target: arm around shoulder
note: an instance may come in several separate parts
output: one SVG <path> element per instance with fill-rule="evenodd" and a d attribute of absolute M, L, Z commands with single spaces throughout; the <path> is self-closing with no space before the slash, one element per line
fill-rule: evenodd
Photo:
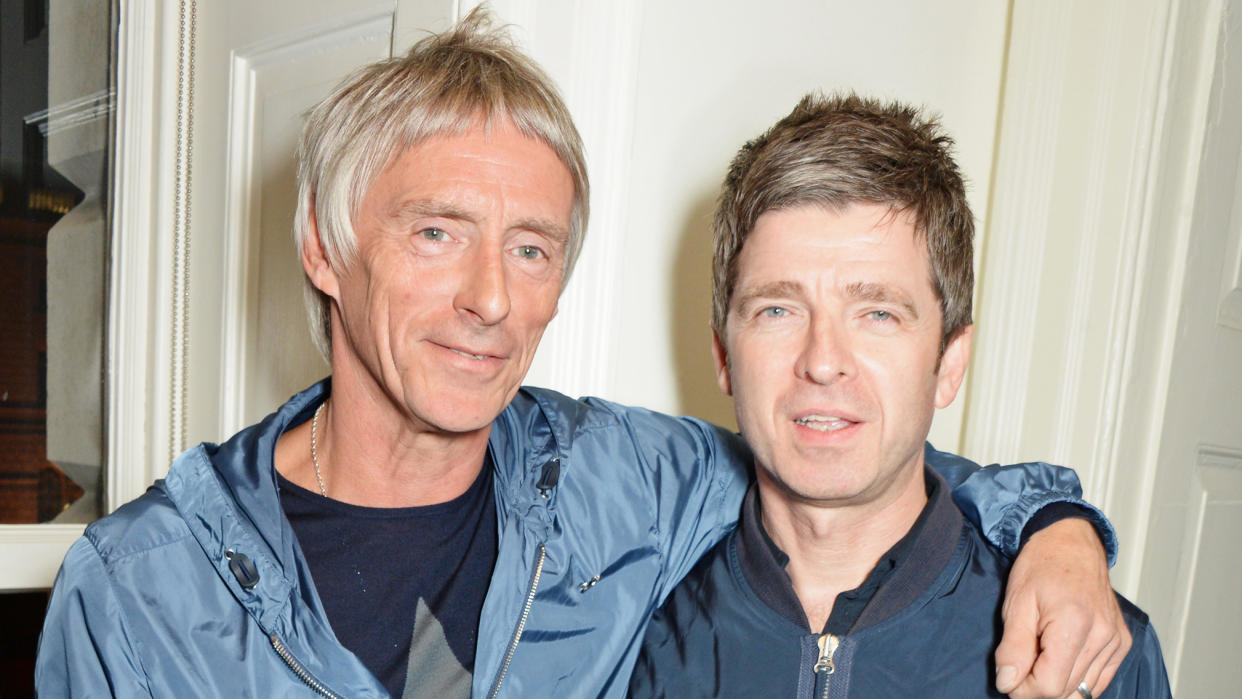
<path fill-rule="evenodd" d="M 925 451 L 925 461 L 953 486 L 953 499 L 966 517 L 977 526 L 987 539 L 1007 556 L 1015 557 L 1021 547 L 1023 531 L 1040 510 L 1049 505 L 1064 503 L 1076 506 L 1078 512 L 1094 526 L 1100 537 L 1110 564 L 1115 560 L 1117 545 L 1115 532 L 1103 512 L 1081 498 L 1081 486 L 1075 472 L 1071 469 L 1040 462 L 1035 462 L 980 468 L 972 462 L 954 454 L 936 451 L 929 445 Z"/>
<path fill-rule="evenodd" d="M 37 695 L 51 697 L 149 696 L 150 692 L 122 610 L 112 589 L 110 576 L 98 552 L 89 539 L 82 537 L 71 547 L 56 579 L 39 642 L 35 674 Z"/>

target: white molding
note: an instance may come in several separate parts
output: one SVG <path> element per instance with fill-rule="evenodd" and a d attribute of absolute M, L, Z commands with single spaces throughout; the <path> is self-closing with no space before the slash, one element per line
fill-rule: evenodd
<path fill-rule="evenodd" d="M 1120 395 L 1127 383 L 1129 349 L 1136 343 L 1135 308 L 1144 289 L 1140 272 L 1151 229 L 1152 188 L 1159 164 L 1159 108 L 1165 98 L 1166 48 L 1170 17 L 1167 1 L 1137 6 L 1114 0 L 1112 11 L 1151 12 L 1146 35 L 1141 38 L 1143 63 L 1137 65 L 1125 55 L 1124 37 L 1117 30 L 1109 31 L 1107 76 L 1139 72 L 1137 103 L 1148 108 L 1134 110 L 1132 137 L 1125 149 L 1130 158 L 1120 166 L 1103 148 L 1092 152 L 1092 185 L 1086 197 L 1090 217 L 1084 217 L 1083 238 L 1105 229 L 1110 223 L 1119 229 L 1113 254 L 1114 263 L 1109 271 L 1108 343 L 1104 349 L 1103 370 L 1106 378 L 1098 392 L 1080 396 L 1076 390 L 1080 374 L 1063 382 L 1061 395 L 1070 408 L 1062 411 L 1061 435 L 1070 434 L 1086 414 L 1094 419 L 1095 430 L 1085 467 L 1092 468 L 1091 492 L 1106 497 L 1119 473 L 1118 445 L 1122 437 L 1118 415 L 1122 407 Z M 1075 322 L 1068 336 L 1070 350 L 1068 361 L 1077 369 L 1088 354 L 1101 351 L 1087 340 L 1087 327 L 1094 313 L 1094 303 L 1077 303 L 1073 308 Z M 1103 140 L 1127 105 L 1115 103 L 1114 80 L 1105 80 L 1107 99 L 1098 103 L 1092 130 Z M 1119 218 L 1104 212 L 1107 181 L 1125 176 L 1125 189 L 1116 204 L 1121 210 Z M 1090 278 L 1101 265 L 1093 253 L 1078 278 L 1089 283 L 1078 287 L 1075 299 L 1089 299 Z M 1146 465 L 1149 477 L 1154 477 L 1154 457 Z M 1127 478 L 1132 477 L 1134 464 L 1127 464 Z"/>
<path fill-rule="evenodd" d="M 1079 421 L 1080 403 L 1071 399 L 1081 384 L 1086 353 L 1098 349 L 1087 346 L 1088 326 L 1098 315 L 1095 303 L 1072 303 L 1067 310 L 1069 317 L 1065 339 L 1065 357 L 1058 395 L 1062 397 L 1064 407 L 1057 416 L 1049 458 L 1057 463 L 1068 463 L 1072 452 L 1071 441 Z M 1103 243 L 1101 237 L 1107 194 L 1105 190 L 1110 178 L 1109 166 L 1112 156 L 1101 147 L 1088 152 L 1085 203 L 1077 250 L 1072 260 L 1065 262 L 1073 268 L 1071 298 L 1081 300 L 1092 298 L 1091 289 L 1096 279 L 1098 253 Z M 1117 108 L 1117 81 L 1106 80 L 1097 93 L 1089 127 L 1092 133 L 1106 133 Z M 1100 71 L 1107 75 L 1118 74 L 1122 61 L 1122 24 L 1111 23 L 1101 29 L 1103 58 Z M 1118 316 L 1117 299 L 1114 294 L 1110 325 Z M 1127 196 L 1129 202 L 1142 201 L 1141 197 Z M 1117 268 L 1124 276 L 1126 268 L 1118 264 Z M 1121 228 L 1127 230 L 1124 218 Z"/>
<path fill-rule="evenodd" d="M 1235 203 L 1231 217 L 1229 234 L 1230 238 L 1227 248 L 1227 272 L 1222 277 L 1222 285 L 1217 316 L 1217 323 L 1224 327 L 1242 331 L 1242 169 L 1238 170 L 1233 199 Z"/>
<path fill-rule="evenodd" d="M 1036 456 L 1080 467 L 1095 493 L 1106 489 L 1113 470 L 1104 466 L 1115 461 L 1117 394 L 1122 388 L 1136 295 L 1141 288 L 1137 277 L 1146 234 L 1148 199 L 1168 8 L 1161 0 L 1130 5 L 1114 0 L 1096 11 L 1125 10 L 1138 19 L 1129 25 L 1109 24 L 1087 48 L 1069 30 L 1089 19 L 1075 3 L 1063 1 L 1019 4 L 1015 9 L 1013 46 L 1006 83 L 1005 106 L 982 287 L 979 326 L 965 452 L 989 460 L 1011 461 Z M 1065 192 L 1057 187 L 1067 175 L 1083 182 L 1080 210 L 1072 210 L 1068 221 L 1049 217 Z M 1068 307 L 1052 308 L 1041 285 L 1060 276 L 1071 288 Z M 1053 415 L 1026 415 L 1031 396 L 1052 396 Z M 1050 442 L 1038 442 L 1039 454 L 1030 454 L 1032 421 L 1046 427 Z M 1083 387 L 1088 365 L 1104 376 L 1099 386 Z M 1136 75 L 1129 92 L 1118 93 L 1121 75 Z M 1049 258 L 1049 249 L 1069 246 L 1073 254 Z M 1089 330 L 1105 323 L 1106 346 Z M 1066 154 L 1066 144 L 1082 141 L 1087 148 Z M 1094 66 L 1085 76 L 1069 68 L 1082 63 Z M 1124 145 L 1129 160 L 1117 160 L 1118 145 Z M 1091 99 L 1066 97 L 1090 90 Z M 1084 424 L 1094 437 L 1082 439 Z M 1060 132 L 1061 125 L 1073 125 L 1073 131 Z M 1048 319 L 1063 315 L 1063 325 Z"/>
<path fill-rule="evenodd" d="M 3 543 L 4 556 L 10 564 L 0 567 L 0 592 L 14 592 L 50 588 L 68 549 L 83 533 L 85 524 L 41 524 L 37 525 L 0 525 L 0 539 Z"/>
<path fill-rule="evenodd" d="M 569 21 L 543 31 L 568 31 L 570 42 L 566 65 L 548 64 L 549 72 L 561 77 L 561 89 L 584 141 L 591 181 L 591 222 L 577 266 L 561 298 L 559 315 L 547 329 L 527 382 L 560 390 L 571 395 L 616 395 L 614 349 L 620 345 L 615 318 L 619 311 L 621 281 L 616 269 L 627 236 L 631 152 L 633 141 L 639 39 L 642 19 L 641 3 L 618 2 L 577 4 Z M 551 40 L 540 33 L 534 19 L 524 26 L 537 44 Z M 529 2 L 507 2 L 503 8 L 510 12 L 530 13 Z M 507 22 L 517 18 L 504 13 Z"/>
<path fill-rule="evenodd" d="M 1149 534 L 1148 521 L 1155 494 L 1162 429 L 1170 384 L 1191 231 L 1193 211 L 1207 130 L 1215 62 L 1223 9 L 1218 3 L 1183 2 L 1170 1 L 1159 91 L 1155 99 L 1154 152 L 1149 162 L 1142 240 L 1129 310 L 1129 324 L 1114 394 L 1102 408 L 1116 412 L 1116 428 L 1112 433 L 1101 504 L 1119 529 L 1129 534 L 1125 553 L 1113 574 L 1114 585 L 1125 594 L 1138 596 Z"/>
<path fill-rule="evenodd" d="M 255 57 L 235 51 L 231 57 L 228 87 L 229 103 L 225 173 L 226 177 L 224 208 L 225 229 L 223 233 L 224 267 L 222 279 L 220 335 L 221 384 L 218 392 L 221 434 L 232 434 L 243 424 L 245 404 L 247 342 L 253 335 L 252 313 L 247 310 L 257 288 L 255 208 L 252 201 L 255 113 Z"/>
<path fill-rule="evenodd" d="M 294 62 L 308 54 L 326 53 L 338 47 L 383 38 L 386 43 L 390 40 L 394 18 L 391 5 L 379 5 L 353 13 L 334 16 L 331 20 L 307 25 L 292 32 L 271 36 L 231 53 L 228 91 L 230 108 L 227 133 L 225 201 L 224 262 L 220 324 L 220 367 L 222 379 L 218 395 L 220 434 L 231 434 L 246 426 L 248 345 L 256 335 L 258 279 L 259 209 L 253 198 L 259 185 L 254 180 L 256 109 L 257 90 L 261 88 L 261 71 L 272 66 Z"/>
<path fill-rule="evenodd" d="M 1030 369 L 1035 348 L 1036 314 L 1030 310 L 1040 295 L 1052 186 L 1056 177 L 1055 144 L 1059 134 L 1056 128 L 1070 50 L 1068 43 L 1070 8 L 1066 2 L 1027 2 L 1014 6 L 1013 30 L 1003 97 L 1004 105 L 981 278 L 975 347 L 963 452 L 986 461 L 1016 462 L 1025 421 L 1025 400 L 1032 389 Z"/>
<path fill-rule="evenodd" d="M 108 513 L 142 492 L 150 482 L 158 459 L 168 451 L 167 376 L 162 349 L 170 345 L 165 322 L 169 290 L 165 276 L 160 273 L 161 232 L 172 228 L 168 208 L 158 205 L 169 187 L 160 173 L 166 172 L 168 150 L 160 124 L 165 117 L 159 103 L 161 65 L 166 65 L 166 15 L 161 19 L 161 0 L 132 0 L 121 5 L 118 32 L 116 137 L 114 162 L 106 391 L 107 419 L 105 509 Z"/>
<path fill-rule="evenodd" d="M 1175 629 L 1172 639 L 1165 639 L 1164 644 L 1172 643 L 1169 649 L 1166 665 L 1171 687 L 1177 687 L 1190 615 L 1193 582 L 1196 578 L 1204 526 L 1209 498 L 1209 494 L 1196 477 L 1194 486 L 1197 491 L 1187 517 L 1190 526 L 1186 526 L 1183 549 L 1189 560 L 1183 559 L 1183 563 L 1178 571 L 1176 587 L 1173 591 L 1175 612 L 1173 617 Z"/>
<path fill-rule="evenodd" d="M 1203 479 L 1204 470 L 1219 469 L 1242 471 L 1242 450 L 1210 444 L 1201 444 L 1196 449 L 1195 470 L 1189 475 L 1192 480 L 1192 493 L 1184 520 L 1184 537 L 1183 550 L 1189 559 L 1184 560 L 1178 571 L 1173 603 L 1174 613 L 1172 617 L 1175 630 L 1161 642 L 1168 649 L 1166 662 L 1171 686 L 1177 688 L 1190 620 L 1193 584 L 1198 574 L 1203 535 L 1208 508 L 1213 499 L 1210 487 Z"/>
<path fill-rule="evenodd" d="M 1085 4 L 1070 0 L 1018 1 L 1015 8 L 985 265 L 982 276 L 977 350 L 967 412 L 965 452 L 975 458 L 1005 461 L 1047 457 L 1080 470 L 1090 499 L 1102 505 L 1122 536 L 1125 548 L 1113 580 L 1122 591 L 1133 596 L 1138 590 L 1158 465 L 1159 436 L 1172 359 L 1189 227 L 1212 74 L 1215 41 L 1203 49 L 1205 4 L 1163 0 Z M 1053 280 L 1065 286 L 1042 288 Z"/>
<path fill-rule="evenodd" d="M 1200 444 L 1197 453 L 1196 465 L 1200 468 L 1218 468 L 1242 470 L 1242 450 L 1230 447 L 1211 444 Z"/>

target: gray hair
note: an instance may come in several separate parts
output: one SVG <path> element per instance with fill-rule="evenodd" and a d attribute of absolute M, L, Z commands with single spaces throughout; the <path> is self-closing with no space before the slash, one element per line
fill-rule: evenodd
<path fill-rule="evenodd" d="M 503 28 L 494 28 L 488 11 L 477 7 L 451 29 L 419 40 L 406 55 L 365 66 L 348 77 L 311 111 L 304 128 L 298 154 L 298 200 L 294 223 L 295 242 L 299 255 L 314 218 L 327 259 L 334 270 L 343 271 L 355 261 L 357 242 L 352 222 L 372 182 L 405 151 L 437 135 L 460 134 L 481 123 L 486 129 L 499 120 L 510 120 L 522 134 L 548 144 L 569 171 L 574 185 L 574 199 L 561 286 L 568 280 L 580 251 L 589 213 L 589 184 L 580 136 L 554 84 L 532 59 L 520 52 Z M 314 286 L 304 274 L 304 294 L 313 342 L 326 359 L 331 360 L 330 298 Z"/>

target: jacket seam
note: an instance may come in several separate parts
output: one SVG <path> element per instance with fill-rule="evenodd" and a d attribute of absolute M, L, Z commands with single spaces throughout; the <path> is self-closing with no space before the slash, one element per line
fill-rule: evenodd
<path fill-rule="evenodd" d="M 186 529 L 175 536 L 170 531 L 170 538 L 149 542 L 140 548 L 128 548 L 123 550 L 111 549 L 105 554 L 100 548 L 99 534 L 97 529 L 89 527 L 84 536 L 91 544 L 102 564 L 110 572 L 113 565 L 129 558 L 173 545 L 193 537 L 183 519 L 179 519 L 178 525 Z"/>
<path fill-rule="evenodd" d="M 132 656 L 141 670 L 142 685 L 148 696 L 154 696 L 149 684 L 149 673 L 146 669 L 143 659 L 142 641 L 133 631 L 133 626 L 128 617 L 125 607 L 121 602 L 116 590 L 116 586 L 113 580 L 113 571 L 112 566 L 108 564 L 93 540 L 88 540 L 91 544 L 91 549 L 105 572 L 104 576 L 109 596 L 115 605 L 117 616 L 121 621 L 123 632 L 123 636 L 132 652 Z"/>

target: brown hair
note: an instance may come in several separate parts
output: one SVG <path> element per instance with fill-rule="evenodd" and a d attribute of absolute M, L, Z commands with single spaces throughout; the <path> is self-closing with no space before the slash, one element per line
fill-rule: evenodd
<path fill-rule="evenodd" d="M 747 143 L 736 155 L 725 179 L 714 219 L 713 300 L 712 328 L 723 338 L 727 315 L 737 278 L 737 260 L 746 239 L 763 212 L 807 205 L 841 210 L 856 202 L 889 205 L 894 214 L 909 213 L 914 216 L 916 235 L 926 237 L 931 264 L 932 283 L 942 308 L 941 352 L 955 335 L 971 324 L 973 277 L 973 217 L 967 201 L 963 179 L 951 155 L 953 140 L 944 133 L 938 121 L 915 108 L 895 102 L 885 103 L 851 93 L 831 96 L 808 95 L 787 115 L 761 136 Z"/>

